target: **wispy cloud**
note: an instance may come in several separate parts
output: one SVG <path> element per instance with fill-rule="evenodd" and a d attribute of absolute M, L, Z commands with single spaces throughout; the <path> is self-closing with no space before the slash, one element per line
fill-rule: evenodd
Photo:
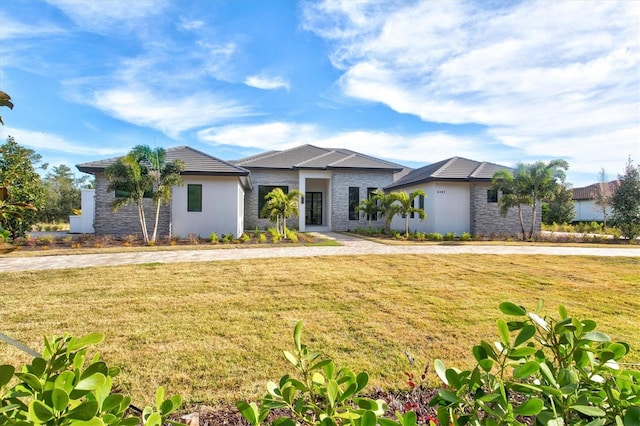
<path fill-rule="evenodd" d="M 0 40 L 23 39 L 32 39 L 42 37 L 49 37 L 53 35 L 63 34 L 66 30 L 54 24 L 48 22 L 34 23 L 28 23 L 20 22 L 16 20 L 4 13 L 0 12 L 0 22 L 2 22 L 2 27 L 0 31 Z"/>
<path fill-rule="evenodd" d="M 412 2 L 392 9 L 379 2 L 325 2 L 305 4 L 303 27 L 328 40 L 332 46 L 331 58 L 334 65 L 344 71 L 338 83 L 348 97 L 384 104 L 398 112 L 416 115 L 426 122 L 449 123 L 476 123 L 489 128 L 488 134 L 501 144 L 540 156 L 572 155 L 587 164 L 592 156 L 612 162 L 602 150 L 594 154 L 584 152 L 580 140 L 600 141 L 601 145 L 610 143 L 613 136 L 623 152 L 638 156 L 640 94 L 640 2 L 524 2 L 493 9 L 482 4 L 463 2 Z"/>
<path fill-rule="evenodd" d="M 36 151 L 48 151 L 76 155 L 107 156 L 121 153 L 121 148 L 116 149 L 97 146 L 88 146 L 85 144 L 69 141 L 63 137 L 55 134 L 34 131 L 6 126 L 7 127 L 0 127 L 0 137 L 3 141 L 9 136 L 14 137 L 19 144 L 33 149 Z"/>
<path fill-rule="evenodd" d="M 144 87 L 126 87 L 118 89 L 110 89 L 98 91 L 87 102 L 116 118 L 142 126 L 146 126 L 158 129 L 173 138 L 178 138 L 181 132 L 204 126 L 222 122 L 229 119 L 251 115 L 249 108 L 221 98 L 214 93 L 206 92 L 180 96 L 173 96 L 169 93 L 160 91 L 154 92 Z"/>
<path fill-rule="evenodd" d="M 141 19 L 161 14 L 168 4 L 167 0 L 103 1 L 52 0 L 47 0 L 47 2 L 59 8 L 79 27 L 92 32 L 103 33 L 115 33 L 135 29 Z"/>
<path fill-rule="evenodd" d="M 288 81 L 280 77 L 271 77 L 260 75 L 254 75 L 246 78 L 244 82 L 246 85 L 257 88 L 267 90 L 273 90 L 283 88 L 289 91 L 290 86 Z"/>

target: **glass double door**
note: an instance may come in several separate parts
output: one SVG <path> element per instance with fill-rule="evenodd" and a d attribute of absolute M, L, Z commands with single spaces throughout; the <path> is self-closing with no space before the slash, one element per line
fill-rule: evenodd
<path fill-rule="evenodd" d="M 322 192 L 305 192 L 305 225 L 322 225 L 322 219 L 323 215 L 322 206 Z"/>

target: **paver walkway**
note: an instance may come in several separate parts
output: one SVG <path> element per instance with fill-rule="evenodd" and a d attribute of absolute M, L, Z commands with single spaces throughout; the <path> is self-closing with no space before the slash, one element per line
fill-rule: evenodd
<path fill-rule="evenodd" d="M 101 254 L 67 255 L 35 257 L 18 257 L 12 258 L 0 257 L 0 272 L 74 268 L 152 263 L 199 262 L 269 258 L 291 258 L 325 256 L 383 254 L 483 254 L 504 255 L 517 254 L 566 256 L 570 255 L 640 257 L 640 247 L 617 248 L 600 248 L 557 246 L 550 247 L 536 246 L 427 245 L 386 245 L 336 233 L 323 233 L 326 237 L 338 240 L 343 246 L 280 247 L 266 248 L 237 248 L 206 250 L 181 250 Z"/>

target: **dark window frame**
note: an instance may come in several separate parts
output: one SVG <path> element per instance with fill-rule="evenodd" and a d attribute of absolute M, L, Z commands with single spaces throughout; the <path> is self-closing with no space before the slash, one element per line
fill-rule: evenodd
<path fill-rule="evenodd" d="M 348 220 L 359 220 L 359 211 L 355 209 L 357 208 L 360 202 L 360 187 L 348 187 Z"/>
<path fill-rule="evenodd" d="M 202 184 L 187 184 L 187 212 L 202 212 Z"/>
<path fill-rule="evenodd" d="M 489 189 L 487 191 L 487 203 L 497 203 L 498 201 L 498 192 L 497 190 Z"/>

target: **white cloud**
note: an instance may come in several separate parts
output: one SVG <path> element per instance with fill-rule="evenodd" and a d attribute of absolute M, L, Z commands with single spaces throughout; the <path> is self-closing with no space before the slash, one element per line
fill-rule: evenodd
<path fill-rule="evenodd" d="M 121 148 L 112 148 L 96 146 L 89 146 L 69 141 L 58 135 L 45 132 L 39 132 L 18 128 L 8 127 L 0 127 L 0 137 L 3 141 L 9 136 L 14 137 L 17 143 L 35 150 L 43 150 L 78 155 L 107 156 L 121 153 Z"/>
<path fill-rule="evenodd" d="M 47 0 L 47 2 L 59 8 L 79 27 L 96 33 L 121 32 L 126 29 L 135 29 L 140 20 L 161 14 L 167 5 L 167 0 L 137 0 L 133 1 L 123 0 L 97 1 L 57 0 Z"/>
<path fill-rule="evenodd" d="M 205 25 L 204 21 L 200 20 L 189 20 L 182 18 L 180 20 L 180 28 L 187 30 L 196 30 L 201 28 Z"/>
<path fill-rule="evenodd" d="M 170 92 L 162 91 L 153 91 L 145 87 L 126 87 L 98 91 L 86 102 L 114 117 L 141 126 L 147 126 L 158 129 L 173 138 L 177 138 L 181 132 L 192 129 L 225 121 L 229 119 L 252 115 L 247 107 L 238 105 L 231 101 L 223 99 L 211 92 L 202 92 L 186 95 L 174 95 Z"/>
<path fill-rule="evenodd" d="M 14 20 L 8 15 L 4 13 L 0 13 L 0 22 L 2 22 L 2 27 L 0 31 L 0 40 L 23 39 L 29 39 L 43 37 L 47 37 L 64 33 L 65 30 L 53 24 L 45 22 L 28 24 Z"/>
<path fill-rule="evenodd" d="M 387 2 L 346 2 L 327 1 L 305 5 L 302 27 L 328 40 L 332 47 L 331 60 L 336 67 L 344 71 L 338 83 L 348 97 L 384 104 L 398 112 L 416 115 L 426 122 L 460 124 L 471 123 L 483 126 L 496 143 L 534 157 L 569 156 L 584 168 L 599 164 L 623 163 L 628 155 L 640 158 L 640 2 L 595 2 L 587 1 L 555 2 L 525 2 L 501 5 L 498 10 L 481 3 L 457 2 L 427 2 L 393 3 L 392 9 Z"/>
<path fill-rule="evenodd" d="M 457 155 L 476 159 L 487 160 L 470 138 L 459 137 L 439 132 L 427 133 L 409 136 L 378 131 L 357 130 L 332 133 L 313 124 L 278 122 L 271 122 L 262 124 L 232 125 L 208 128 L 198 132 L 199 139 L 212 145 L 230 145 L 235 147 L 264 149 L 266 143 L 270 149 L 283 150 L 304 144 L 333 148 L 346 148 L 369 155 L 401 161 L 430 163 Z"/>
<path fill-rule="evenodd" d="M 290 88 L 288 81 L 280 77 L 269 77 L 261 75 L 253 75 L 255 76 L 250 76 L 245 79 L 244 83 L 249 86 L 254 87 L 261 89 L 268 90 L 273 90 L 283 88 L 288 91 Z"/>

